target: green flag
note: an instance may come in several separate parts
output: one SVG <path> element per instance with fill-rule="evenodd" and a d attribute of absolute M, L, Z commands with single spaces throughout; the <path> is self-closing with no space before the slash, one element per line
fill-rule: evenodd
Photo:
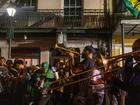
<path fill-rule="evenodd" d="M 127 8 L 131 13 L 132 15 L 138 18 L 140 17 L 140 0 L 124 0 L 124 3 Z"/>

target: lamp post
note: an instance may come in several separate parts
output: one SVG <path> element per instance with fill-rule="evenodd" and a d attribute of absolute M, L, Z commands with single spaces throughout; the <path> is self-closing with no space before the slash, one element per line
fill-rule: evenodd
<path fill-rule="evenodd" d="M 10 4 L 8 8 L 7 7 L 7 12 L 9 16 L 10 20 L 10 28 L 8 34 L 8 43 L 9 41 L 8 46 L 8 59 L 11 59 L 11 53 L 12 41 L 14 34 L 14 30 L 12 24 L 12 19 L 14 16 L 16 12 L 16 10 L 13 6 L 11 2 L 10 3 Z"/>

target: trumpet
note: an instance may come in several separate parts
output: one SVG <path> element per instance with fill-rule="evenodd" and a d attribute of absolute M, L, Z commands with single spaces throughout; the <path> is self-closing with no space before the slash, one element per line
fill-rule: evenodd
<path fill-rule="evenodd" d="M 55 47 L 56 49 L 60 49 L 65 51 L 73 53 L 79 56 L 82 55 L 80 53 L 71 49 L 66 48 L 62 47 L 61 47 L 56 44 Z"/>

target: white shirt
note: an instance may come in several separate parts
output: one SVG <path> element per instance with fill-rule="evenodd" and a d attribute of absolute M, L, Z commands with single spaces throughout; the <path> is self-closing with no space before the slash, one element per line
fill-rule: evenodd
<path fill-rule="evenodd" d="M 93 87 L 92 87 L 94 92 L 102 94 L 104 94 L 104 90 L 105 86 L 104 84 L 96 84 L 98 85 L 93 85 Z M 93 75 L 92 73 L 93 76 L 91 80 L 96 81 L 100 80 L 101 78 L 102 80 L 101 70 L 96 70 L 98 69 L 94 70 L 93 71 Z"/>

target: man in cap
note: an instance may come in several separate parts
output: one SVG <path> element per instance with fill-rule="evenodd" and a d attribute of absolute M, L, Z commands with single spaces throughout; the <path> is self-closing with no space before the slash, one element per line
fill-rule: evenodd
<path fill-rule="evenodd" d="M 75 95 L 74 98 L 73 105 L 88 105 L 92 104 L 90 98 L 91 100 L 92 90 L 90 86 L 90 82 L 91 82 L 90 78 L 88 79 L 83 81 L 76 84 L 75 83 L 74 94 Z M 96 56 L 95 52 L 96 53 L 94 48 L 91 46 L 86 46 L 83 51 L 82 54 L 83 61 L 80 64 L 80 69 L 76 70 L 76 73 L 80 73 L 88 70 L 93 68 L 94 67 L 95 57 L 96 59 L 95 54 Z M 83 74 L 79 76 L 78 75 L 78 79 L 87 78 L 92 75 L 92 71 L 90 71 L 88 72 Z"/>

